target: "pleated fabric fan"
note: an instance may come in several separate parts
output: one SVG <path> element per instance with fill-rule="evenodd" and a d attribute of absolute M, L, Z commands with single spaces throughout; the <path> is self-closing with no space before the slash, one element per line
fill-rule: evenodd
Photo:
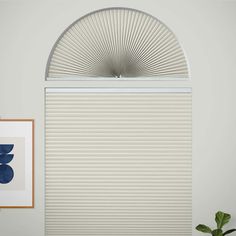
<path fill-rule="evenodd" d="M 172 31 L 161 22 L 154 17 L 141 11 L 124 8 L 109 8 L 93 12 L 81 18 L 75 22 L 64 31 L 55 44 L 49 57 L 46 74 L 46 79 L 74 79 L 94 77 L 111 77 L 115 78 L 128 77 L 134 77 L 177 78 L 188 78 L 188 68 L 184 53 L 178 41 Z"/>

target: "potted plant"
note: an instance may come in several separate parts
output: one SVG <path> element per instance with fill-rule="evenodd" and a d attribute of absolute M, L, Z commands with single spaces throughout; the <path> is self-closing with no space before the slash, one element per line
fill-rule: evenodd
<path fill-rule="evenodd" d="M 211 228 L 203 224 L 199 224 L 196 228 L 196 230 L 197 230 L 204 233 L 208 233 L 212 235 L 213 236 L 223 236 L 231 233 L 235 231 L 236 231 L 236 229 L 231 229 L 224 232 L 223 231 L 223 226 L 229 222 L 231 217 L 231 215 L 230 214 L 219 211 L 215 214 L 215 219 L 217 226 L 217 228 L 212 230 Z"/>

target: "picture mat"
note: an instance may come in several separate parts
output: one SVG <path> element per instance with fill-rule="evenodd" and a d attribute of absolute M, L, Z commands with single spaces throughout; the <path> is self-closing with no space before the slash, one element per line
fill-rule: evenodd
<path fill-rule="evenodd" d="M 12 180 L 9 183 L 5 184 L 0 184 L 0 191 L 5 190 L 24 190 L 25 188 L 25 138 L 23 137 L 12 138 L 8 137 L 6 138 L 0 137 L 0 144 L 14 144 L 13 150 L 9 153 L 14 155 L 13 160 L 6 164 L 8 165 L 12 168 L 14 172 L 14 176 Z"/>

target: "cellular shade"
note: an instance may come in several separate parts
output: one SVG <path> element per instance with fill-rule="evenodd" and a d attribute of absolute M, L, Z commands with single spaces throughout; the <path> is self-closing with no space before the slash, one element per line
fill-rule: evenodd
<path fill-rule="evenodd" d="M 139 77 L 146 78 L 151 77 L 155 79 L 162 78 L 171 78 L 175 79 L 182 78 L 188 78 L 188 69 L 184 53 L 176 37 L 168 27 L 154 17 L 146 13 L 137 10 L 124 8 L 110 8 L 99 10 L 86 15 L 75 22 L 64 31 L 55 44 L 49 57 L 46 74 L 46 78 L 51 80 L 60 79 L 64 80 L 94 77 L 133 78 Z"/>
<path fill-rule="evenodd" d="M 96 236 L 100 235 L 129 236 L 134 235 L 139 236 L 191 236 L 191 143 L 191 129 L 192 125 L 191 116 L 191 92 L 179 89 L 112 89 L 46 89 L 46 236 L 69 236 L 73 235 L 82 236 Z"/>

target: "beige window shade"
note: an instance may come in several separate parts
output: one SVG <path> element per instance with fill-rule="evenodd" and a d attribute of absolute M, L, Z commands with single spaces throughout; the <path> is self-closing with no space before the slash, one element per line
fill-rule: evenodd
<path fill-rule="evenodd" d="M 85 236 L 109 235 L 122 236 L 136 235 L 149 236 L 153 235 L 166 236 L 191 236 L 191 109 L 191 91 L 184 89 L 88 89 L 46 89 L 46 235 L 65 236 L 74 235 Z"/>
<path fill-rule="evenodd" d="M 69 26 L 60 36 L 53 47 L 48 60 L 46 75 L 46 80 L 88 80 L 89 78 L 94 80 L 111 78 L 113 81 L 116 78 L 128 80 L 128 78 L 145 80 L 152 79 L 157 80 L 161 79 L 165 80 L 169 78 L 173 80 L 184 79 L 189 78 L 189 71 L 185 54 L 181 46 L 173 32 L 162 22 L 154 17 L 144 12 L 133 9 L 116 7 L 112 8 L 100 9 L 83 16 Z"/>

